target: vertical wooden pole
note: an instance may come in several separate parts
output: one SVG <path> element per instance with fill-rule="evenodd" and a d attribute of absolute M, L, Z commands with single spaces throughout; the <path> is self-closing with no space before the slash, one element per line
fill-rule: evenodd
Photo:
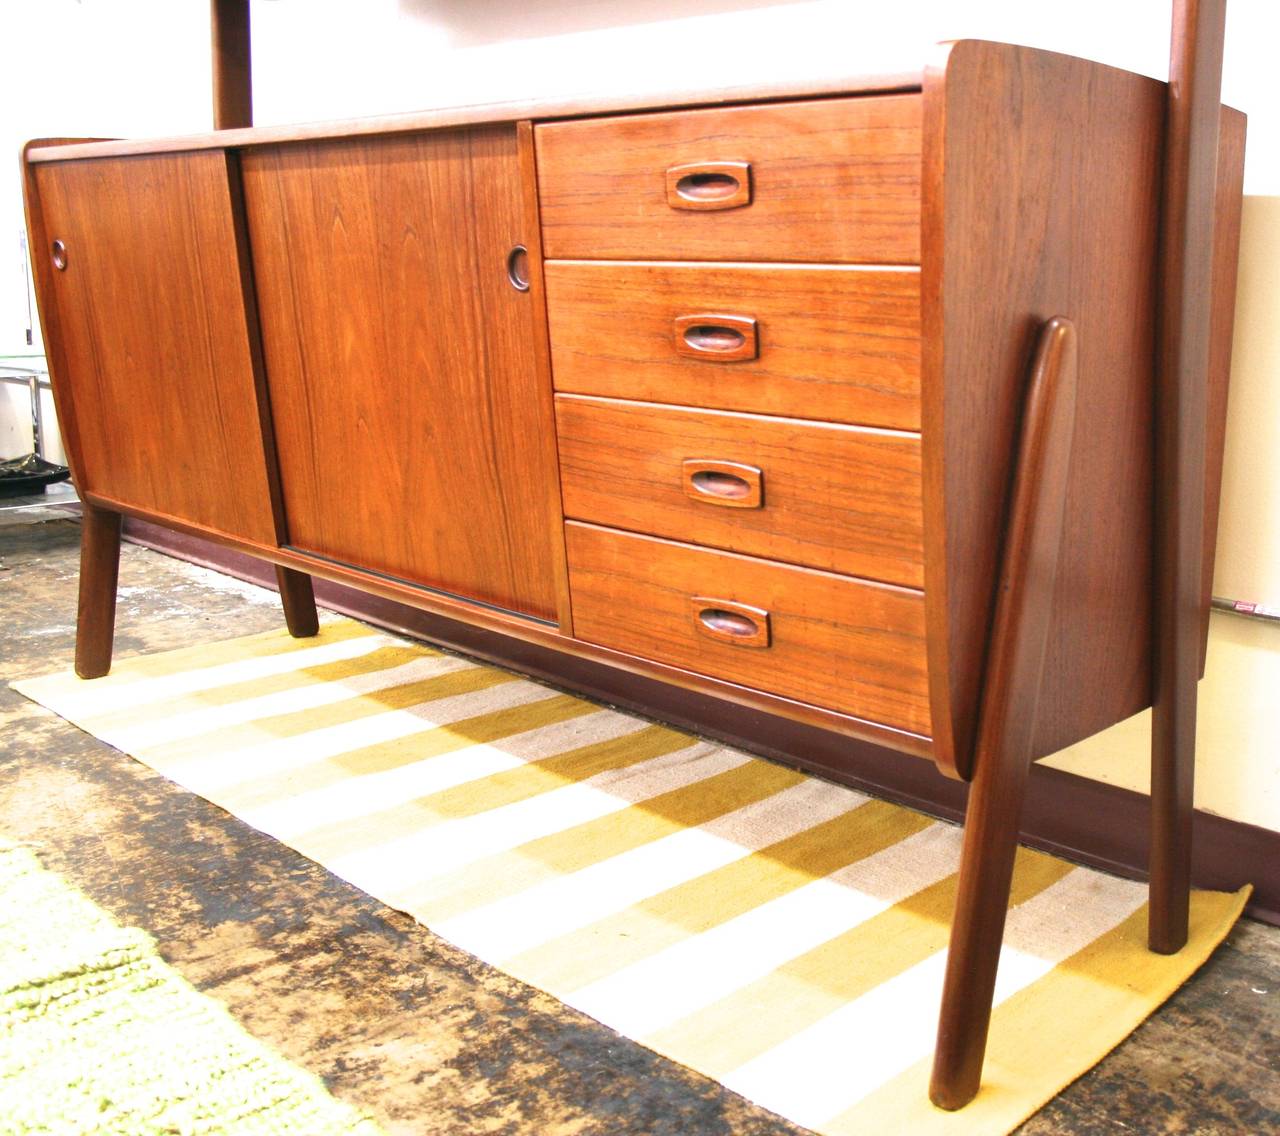
<path fill-rule="evenodd" d="M 1071 321 L 1054 317 L 1042 329 L 1028 390 L 1005 541 L 976 743 L 975 774 L 966 811 L 964 841 L 930 1089 L 931 1101 L 943 1109 L 959 1109 L 969 1102 L 979 1089 L 1011 884 L 1025 788 L 1034 754 L 1032 744 L 1056 585 L 1074 426 L 1077 379 L 1077 334 Z"/>
<path fill-rule="evenodd" d="M 211 0 L 211 27 L 214 125 L 218 130 L 253 126 L 250 9 L 249 0 Z M 294 569 L 276 566 L 276 576 L 288 630 L 295 639 L 313 636 L 319 631 L 311 577 Z"/>
<path fill-rule="evenodd" d="M 85 502 L 82 506 L 81 527 L 81 555 L 77 628 L 74 669 L 77 675 L 84 679 L 100 678 L 109 672 L 112 658 L 122 521 L 121 515 Z"/>
<path fill-rule="evenodd" d="M 213 90 L 214 128 L 218 130 L 252 126 L 252 102 L 250 8 L 249 0 L 211 0 L 212 76 Z"/>
<path fill-rule="evenodd" d="M 1153 658 L 1152 797 L 1149 945 L 1155 952 L 1174 953 L 1185 944 L 1188 932 L 1197 693 L 1200 664 L 1207 389 L 1210 354 L 1211 292 L 1222 67 L 1226 0 L 1175 0 L 1166 132 L 1156 430 L 1155 601 Z"/>

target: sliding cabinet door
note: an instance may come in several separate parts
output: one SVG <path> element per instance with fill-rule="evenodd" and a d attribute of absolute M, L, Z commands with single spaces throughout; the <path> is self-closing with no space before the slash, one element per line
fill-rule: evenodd
<path fill-rule="evenodd" d="M 290 544 L 341 562 L 527 615 L 554 619 L 554 469 L 548 392 L 540 388 L 531 297 L 508 282 L 507 259 L 514 245 L 526 241 L 515 127 L 490 127 L 410 136 L 290 144 L 250 151 L 243 156 L 245 194 Z"/>
<path fill-rule="evenodd" d="M 269 545 L 276 543 L 259 396 L 245 300 L 243 242 L 236 213 L 234 167 L 220 150 L 189 153 L 43 163 L 33 169 L 37 204 L 48 246 L 31 252 L 49 258 L 43 327 L 56 372 L 58 407 L 82 490 L 139 511 Z"/>

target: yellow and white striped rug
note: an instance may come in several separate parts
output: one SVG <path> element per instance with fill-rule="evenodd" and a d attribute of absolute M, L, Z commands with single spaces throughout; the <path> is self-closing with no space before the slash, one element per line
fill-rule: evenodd
<path fill-rule="evenodd" d="M 983 1091 L 967 1110 L 945 1114 L 927 1104 L 926 1087 L 960 847 L 959 829 L 734 750 L 352 622 L 332 619 L 314 640 L 291 640 L 283 631 L 118 662 L 109 677 L 85 683 L 66 673 L 14 684 L 19 691 L 297 850 L 483 959 L 799 1124 L 827 1133 L 1005 1133 L 1113 1048 L 1205 959 L 1240 914 L 1247 893 L 1195 895 L 1192 944 L 1175 957 L 1145 951 L 1145 888 L 1024 849 L 1019 857 Z"/>

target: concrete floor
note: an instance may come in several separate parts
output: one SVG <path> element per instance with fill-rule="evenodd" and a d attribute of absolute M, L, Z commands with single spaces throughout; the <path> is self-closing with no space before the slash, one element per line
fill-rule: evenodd
<path fill-rule="evenodd" d="M 762 1136 L 803 1131 L 473 959 L 304 858 L 8 690 L 7 680 L 71 666 L 79 525 L 50 508 L 0 514 L 0 715 L 5 741 L 0 757 L 0 832 L 33 843 L 47 866 L 63 874 L 119 919 L 152 932 L 164 956 L 202 990 L 223 1002 L 248 1030 L 326 1081 L 336 1095 L 371 1111 L 391 1133 L 609 1134 Z M 1204 969 L 1127 1042 L 1018 1130 L 1024 1135 L 1280 1132 L 1280 930 L 1244 921 Z M 123 555 L 116 647 L 119 656 L 223 639 L 281 626 L 275 595 L 130 545 Z"/>

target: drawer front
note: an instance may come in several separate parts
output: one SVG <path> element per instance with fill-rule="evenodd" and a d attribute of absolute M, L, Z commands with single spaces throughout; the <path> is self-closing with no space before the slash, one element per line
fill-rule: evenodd
<path fill-rule="evenodd" d="M 564 510 L 566 517 L 833 571 L 917 587 L 923 585 L 923 559 L 920 440 L 917 435 L 793 420 L 561 395 L 556 400 Z"/>
<path fill-rule="evenodd" d="M 923 599 L 921 592 L 570 522 L 566 526 L 575 637 L 579 639 L 925 736 L 930 734 Z"/>
<path fill-rule="evenodd" d="M 560 391 L 917 430 L 920 426 L 920 276 L 915 269 L 812 268 L 777 265 L 717 265 L 562 261 L 545 265 L 554 382 Z"/>
<path fill-rule="evenodd" d="M 921 96 L 907 95 L 855 97 L 629 116 L 540 125 L 536 129 L 538 180 L 545 255 L 550 258 L 646 258 L 912 264 L 920 260 Z"/>

